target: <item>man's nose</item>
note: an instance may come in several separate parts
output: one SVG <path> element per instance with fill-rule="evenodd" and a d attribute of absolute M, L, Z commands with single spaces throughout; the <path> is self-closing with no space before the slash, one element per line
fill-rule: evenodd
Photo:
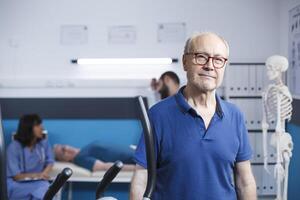
<path fill-rule="evenodd" d="M 209 58 L 208 62 L 204 65 L 203 69 L 207 71 L 213 71 L 214 69 L 213 63 L 213 59 L 211 58 Z"/>

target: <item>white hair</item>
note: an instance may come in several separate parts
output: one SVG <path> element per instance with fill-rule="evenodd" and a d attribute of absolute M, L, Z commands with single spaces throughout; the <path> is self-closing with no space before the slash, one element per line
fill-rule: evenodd
<path fill-rule="evenodd" d="M 223 37 L 216 33 L 207 31 L 205 32 L 198 32 L 194 33 L 191 37 L 188 38 L 185 44 L 184 50 L 184 54 L 190 53 L 192 51 L 192 47 L 194 39 L 195 39 L 202 36 L 212 34 L 210 35 L 214 35 L 220 38 L 223 42 L 227 49 L 227 54 L 229 57 L 229 47 L 228 43 Z"/>

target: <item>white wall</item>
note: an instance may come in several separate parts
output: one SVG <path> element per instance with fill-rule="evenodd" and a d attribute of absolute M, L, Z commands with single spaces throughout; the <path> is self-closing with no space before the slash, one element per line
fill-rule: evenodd
<path fill-rule="evenodd" d="M 185 77 L 181 67 L 181 62 L 168 68 L 143 66 L 126 68 L 122 67 L 84 67 L 70 64 L 70 59 L 80 57 L 171 57 L 180 58 L 183 50 L 184 41 L 178 43 L 162 44 L 157 42 L 157 23 L 178 22 L 185 22 L 187 26 L 187 37 L 197 30 L 210 30 L 215 31 L 222 35 L 228 40 L 231 50 L 230 62 L 264 62 L 267 57 L 281 50 L 279 40 L 280 36 L 279 15 L 283 3 L 278 0 L 254 0 L 250 1 L 230 0 L 212 0 L 208 1 L 200 0 L 154 0 L 150 1 L 142 0 L 133 0 L 129 1 L 119 0 L 112 1 L 106 0 L 54 0 L 50 1 L 32 0 L 21 1 L 17 0 L 0 0 L 0 84 L 2 88 L 0 95 L 4 96 L 8 93 L 17 93 L 10 88 L 17 88 L 25 82 L 32 88 L 36 87 L 57 88 L 71 89 L 72 91 L 85 80 L 91 79 L 96 81 L 94 85 L 102 86 L 98 81 L 106 78 L 108 85 L 104 88 L 108 88 L 112 79 L 115 84 L 122 86 L 126 85 L 128 79 L 135 79 L 140 81 L 136 84 L 148 87 L 149 79 L 170 68 L 179 73 L 181 77 Z M 62 46 L 60 42 L 60 25 L 88 25 L 88 45 Z M 137 27 L 137 40 L 135 44 L 112 45 L 107 42 L 107 35 L 108 27 L 116 25 L 132 25 Z"/>

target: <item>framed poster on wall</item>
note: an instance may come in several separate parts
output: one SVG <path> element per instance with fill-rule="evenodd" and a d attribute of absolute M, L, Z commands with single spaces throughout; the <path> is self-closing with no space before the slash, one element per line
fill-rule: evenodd
<path fill-rule="evenodd" d="M 296 7 L 289 11 L 289 59 L 288 80 L 288 85 L 292 94 L 293 98 L 298 99 L 300 99 L 300 5 L 296 6 Z"/>

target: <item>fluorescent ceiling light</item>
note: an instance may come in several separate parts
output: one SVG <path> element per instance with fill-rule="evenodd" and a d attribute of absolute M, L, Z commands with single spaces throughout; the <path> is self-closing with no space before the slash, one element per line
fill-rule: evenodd
<path fill-rule="evenodd" d="M 83 65 L 170 65 L 170 64 L 178 62 L 178 59 L 170 58 L 78 58 L 80 59 L 71 60 L 71 62 L 76 64 Z"/>

